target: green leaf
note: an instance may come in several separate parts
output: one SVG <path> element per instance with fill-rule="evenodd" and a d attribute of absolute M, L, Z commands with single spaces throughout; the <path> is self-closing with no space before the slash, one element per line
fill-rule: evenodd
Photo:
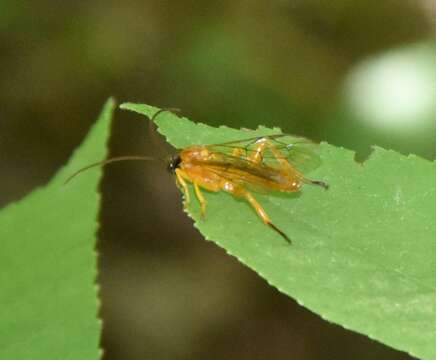
<path fill-rule="evenodd" d="M 0 212 L 0 353 L 0 359 L 98 359 L 100 354 L 99 345 L 101 322 L 97 319 L 98 303 L 97 299 L 95 237 L 98 225 L 97 218 L 99 199 L 97 187 L 101 174 L 101 170 L 93 171 L 76 178 L 73 182 L 63 186 L 65 179 L 77 169 L 94 161 L 106 157 L 106 148 L 105 143 L 108 136 L 110 122 L 115 102 L 109 100 L 105 106 L 98 121 L 91 130 L 83 144 L 74 154 L 67 166 L 60 170 L 48 185 L 34 191 L 19 202 L 9 205 Z"/>
<path fill-rule="evenodd" d="M 207 220 L 200 219 L 197 203 L 193 201 L 188 212 L 205 238 L 215 242 L 263 277 L 273 286 L 324 318 L 420 358 L 436 359 L 436 220 L 436 164 L 414 156 L 406 156 L 376 147 L 371 156 L 363 165 L 354 162 L 354 152 L 322 143 L 320 149 L 322 165 L 310 174 L 311 178 L 327 181 L 331 187 L 327 192 L 317 187 L 305 186 L 299 195 L 255 195 L 275 223 L 293 239 L 293 245 L 289 246 L 274 232 L 262 224 L 248 205 L 224 193 L 205 193 L 208 204 Z M 245 137 L 246 132 L 224 127 L 214 128 L 201 124 L 196 124 L 167 112 L 158 116 L 155 121 L 160 130 L 175 147 L 181 148 L 194 144 L 217 143 Z M 122 107 L 151 117 L 158 108 L 137 104 L 123 104 Z"/>

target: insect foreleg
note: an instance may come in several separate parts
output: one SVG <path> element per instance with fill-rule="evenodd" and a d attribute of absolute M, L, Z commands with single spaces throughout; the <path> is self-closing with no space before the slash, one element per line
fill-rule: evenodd
<path fill-rule="evenodd" d="M 200 189 L 199 185 L 195 182 L 193 183 L 196 196 L 200 204 L 201 208 L 201 214 L 202 218 L 204 218 L 206 213 L 206 201 Z"/>
<path fill-rule="evenodd" d="M 190 197 L 188 187 L 186 182 L 184 178 L 188 178 L 186 174 L 181 170 L 180 169 L 176 169 L 175 171 L 177 182 L 183 193 L 185 198 L 185 203 L 184 205 L 185 207 L 189 205 L 190 201 Z"/>

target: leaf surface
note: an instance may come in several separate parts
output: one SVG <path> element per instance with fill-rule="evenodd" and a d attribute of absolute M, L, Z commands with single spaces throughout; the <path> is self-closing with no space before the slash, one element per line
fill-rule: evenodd
<path fill-rule="evenodd" d="M 101 174 L 100 168 L 88 173 L 63 186 L 67 177 L 79 168 L 106 156 L 106 144 L 114 103 L 111 99 L 105 106 L 97 123 L 93 126 L 84 142 L 69 161 L 47 185 L 34 191 L 20 201 L 10 205 L 0 211 L 0 359 L 98 359 L 100 355 L 99 344 L 101 323 L 97 318 L 98 306 L 96 280 L 96 258 L 95 247 L 99 198 L 97 187 Z"/>
<path fill-rule="evenodd" d="M 363 164 L 355 163 L 353 152 L 322 143 L 319 148 L 322 165 L 307 176 L 326 181 L 330 186 L 328 192 L 314 186 L 305 186 L 299 194 L 255 195 L 275 223 L 293 239 L 293 245 L 289 246 L 274 232 L 263 224 L 248 205 L 223 192 L 215 193 L 204 192 L 208 203 L 207 220 L 201 220 L 198 204 L 193 200 L 188 212 L 205 238 L 213 241 L 255 271 L 273 286 L 324 318 L 420 358 L 436 359 L 436 167 L 434 163 L 414 156 L 407 156 L 375 147 L 371 157 Z M 246 131 L 223 127 L 215 128 L 164 112 L 155 119 L 159 131 L 178 149 L 194 144 L 214 144 L 248 137 Z M 158 109 L 151 106 L 127 103 L 121 107 L 151 117 Z M 277 133 L 277 129 L 259 128 L 257 134 Z"/>

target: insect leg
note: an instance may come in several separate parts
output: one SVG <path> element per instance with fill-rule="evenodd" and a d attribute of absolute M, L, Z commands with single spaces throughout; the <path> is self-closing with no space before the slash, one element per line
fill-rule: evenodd
<path fill-rule="evenodd" d="M 271 152 L 280 164 L 289 171 L 295 173 L 296 171 L 291 165 L 285 155 L 278 149 L 277 149 L 271 141 L 267 139 L 264 141 L 265 147 L 263 150 L 264 151 L 267 149 L 271 151 Z M 301 175 L 301 180 L 306 183 L 323 187 L 326 191 L 329 187 L 329 186 L 326 182 L 318 180 L 314 180 L 308 179 L 302 176 Z"/>
<path fill-rule="evenodd" d="M 269 226 L 280 235 L 290 244 L 292 243 L 289 237 L 281 230 L 275 225 L 272 223 L 269 217 L 263 208 L 257 201 L 250 192 L 249 192 L 244 189 L 238 189 L 235 193 L 235 195 L 244 197 L 250 204 L 254 209 L 258 215 L 262 220 L 265 224 Z"/>
<path fill-rule="evenodd" d="M 232 155 L 236 157 L 240 157 L 244 152 L 244 149 L 237 147 L 239 148 L 234 148 L 232 152 Z"/>
<path fill-rule="evenodd" d="M 266 139 L 260 139 L 259 141 L 258 139 L 257 145 L 251 155 L 247 157 L 247 159 L 257 164 L 262 162 L 263 158 L 263 153 L 265 152 L 267 144 Z"/>
<path fill-rule="evenodd" d="M 206 213 L 206 201 L 200 189 L 199 185 L 195 182 L 193 183 L 196 196 L 200 204 L 201 208 L 201 214 L 202 218 L 204 218 Z"/>
<path fill-rule="evenodd" d="M 189 191 L 187 185 L 187 184 L 184 178 L 188 178 L 186 174 L 180 169 L 176 169 L 175 171 L 177 182 L 180 187 L 181 188 L 185 198 L 185 201 L 184 206 L 186 207 L 190 202 L 190 198 Z"/>
<path fill-rule="evenodd" d="M 329 186 L 328 184 L 322 181 L 316 180 L 307 179 L 295 169 L 292 166 L 289 162 L 286 156 L 267 138 L 264 138 L 258 141 L 258 145 L 255 149 L 254 153 L 250 156 L 249 160 L 251 160 L 257 163 L 261 162 L 265 151 L 269 150 L 284 169 L 286 169 L 289 173 L 297 175 L 301 179 L 299 180 L 309 184 L 316 185 L 320 186 L 327 190 Z"/>
<path fill-rule="evenodd" d="M 252 154 L 247 158 L 251 161 L 255 163 L 261 163 L 263 160 L 263 156 L 265 151 L 269 150 L 281 165 L 287 168 L 292 168 L 288 161 L 286 157 L 275 146 L 268 138 L 264 137 L 257 140 L 256 143 L 257 144 Z"/>
<path fill-rule="evenodd" d="M 278 149 L 276 147 L 270 140 L 266 139 L 264 141 L 265 146 L 265 150 L 269 150 L 280 164 L 285 168 L 290 171 L 295 172 L 295 170 L 290 164 L 288 161 L 287 157 Z"/>

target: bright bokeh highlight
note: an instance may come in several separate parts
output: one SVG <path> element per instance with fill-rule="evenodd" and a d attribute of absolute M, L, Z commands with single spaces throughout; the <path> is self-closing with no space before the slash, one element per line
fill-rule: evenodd
<path fill-rule="evenodd" d="M 379 56 L 371 58 L 359 64 L 350 72 L 345 85 L 347 103 L 355 118 L 365 122 L 369 125 L 381 129 L 395 131 L 423 131 L 436 122 L 436 118 L 432 115 L 436 113 L 436 52 L 434 48 L 424 45 L 416 45 L 402 49 L 393 50 Z"/>

